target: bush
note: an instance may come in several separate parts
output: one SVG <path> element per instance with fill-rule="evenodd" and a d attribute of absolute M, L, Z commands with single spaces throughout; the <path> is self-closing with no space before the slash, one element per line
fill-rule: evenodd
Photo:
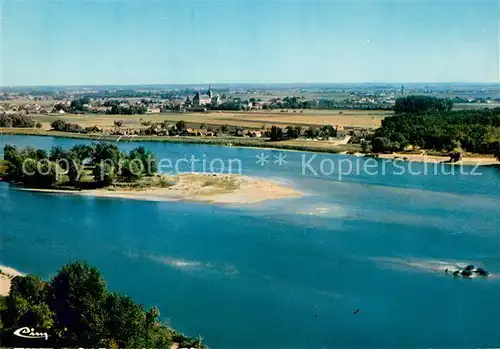
<path fill-rule="evenodd" d="M 81 126 L 77 124 L 67 123 L 64 121 L 59 119 L 52 122 L 51 126 L 53 130 L 57 131 L 66 132 L 70 132 L 81 133 L 85 131 L 86 130 L 83 130 Z"/>
<path fill-rule="evenodd" d="M 388 151 L 392 151 L 392 144 L 390 140 L 386 138 L 382 137 L 377 137 L 372 140 L 371 146 L 372 144 L 372 150 L 373 152 L 380 153 Z"/>
<path fill-rule="evenodd" d="M 50 334 L 44 344 L 48 347 L 86 347 L 133 348 L 171 348 L 173 337 L 184 347 L 206 348 L 199 339 L 189 338 L 178 333 L 159 321 L 160 312 L 155 306 L 148 310 L 128 297 L 109 292 L 104 279 L 98 270 L 83 262 L 74 262 L 61 268 L 55 277 L 47 283 L 35 276 L 17 277 L 13 279 L 11 289 L 0 308 L 2 347 L 20 347 L 27 342 L 13 335 L 14 330 L 26 326 L 43 329 Z"/>
<path fill-rule="evenodd" d="M 30 116 L 24 115 L 9 115 L 3 114 L 1 115 L 0 116 L 0 127 L 4 127 L 25 128 L 31 128 L 35 127 L 35 122 Z"/>
<path fill-rule="evenodd" d="M 95 182 L 100 185 L 103 186 L 109 186 L 113 184 L 115 180 L 116 176 L 116 171 L 115 167 L 106 162 L 101 162 L 103 163 L 97 164 L 94 168 L 93 173 Z"/>

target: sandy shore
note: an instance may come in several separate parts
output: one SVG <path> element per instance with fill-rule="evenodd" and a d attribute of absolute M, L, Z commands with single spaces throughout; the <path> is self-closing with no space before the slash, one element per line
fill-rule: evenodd
<path fill-rule="evenodd" d="M 11 279 L 15 277 L 16 276 L 23 276 L 25 275 L 12 268 L 0 265 L 0 296 L 6 296 L 9 294 L 11 283 Z"/>
<path fill-rule="evenodd" d="M 187 173 L 176 176 L 161 176 L 161 178 L 173 183 L 168 187 L 152 187 L 144 189 L 127 188 L 119 187 L 91 190 L 72 191 L 68 190 L 36 189 L 21 189 L 29 191 L 70 194 L 85 196 L 103 197 L 129 199 L 153 201 L 190 201 L 220 204 L 250 204 L 268 200 L 287 198 L 300 197 L 302 193 L 290 187 L 260 178 L 237 175 Z"/>
<path fill-rule="evenodd" d="M 378 157 L 380 159 L 386 159 L 401 160 L 415 162 L 442 163 L 448 162 L 450 158 L 447 156 L 440 156 L 420 154 L 391 153 L 393 154 L 379 154 Z M 454 163 L 448 163 L 451 165 L 470 165 L 474 166 L 476 165 L 481 166 L 496 165 L 500 165 L 500 162 L 496 160 L 493 156 L 475 157 L 469 157 L 465 156 L 462 160 Z M 356 153 L 355 156 L 364 156 L 365 154 L 360 153 Z"/>

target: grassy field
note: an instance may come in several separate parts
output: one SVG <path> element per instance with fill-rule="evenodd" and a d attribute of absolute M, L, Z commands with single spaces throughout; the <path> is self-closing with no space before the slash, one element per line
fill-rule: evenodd
<path fill-rule="evenodd" d="M 226 125 L 260 129 L 264 125 L 267 129 L 274 125 L 285 127 L 289 125 L 308 127 L 308 126 L 339 125 L 347 127 L 376 128 L 380 126 L 381 120 L 392 112 L 382 111 L 334 110 L 306 110 L 301 113 L 290 110 L 286 112 L 275 111 L 227 112 L 189 113 L 170 113 L 135 115 L 84 114 L 80 115 L 69 114 L 59 115 L 54 114 L 46 115 L 34 115 L 35 120 L 42 123 L 45 128 L 49 128 L 51 122 L 57 119 L 61 119 L 67 122 L 76 123 L 84 127 L 95 125 L 104 129 L 114 128 L 114 121 L 121 120 L 124 128 L 144 128 L 141 123 L 146 121 L 157 122 L 167 121 L 174 123 L 181 120 L 185 121 L 190 127 L 199 128 L 201 124 L 216 126 Z"/>

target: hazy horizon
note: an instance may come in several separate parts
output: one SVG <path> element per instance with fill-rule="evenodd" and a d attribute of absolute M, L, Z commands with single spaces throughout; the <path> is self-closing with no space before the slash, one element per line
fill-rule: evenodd
<path fill-rule="evenodd" d="M 499 83 L 499 32 L 500 4 L 498 0 L 450 2 L 446 0 L 382 1 L 335 1 L 277 0 L 270 2 L 244 0 L 222 1 L 210 0 L 157 2 L 151 1 L 77 0 L 44 2 L 11 0 L 1 2 L 2 27 L 0 83 L 4 87 L 157 85 L 312 84 L 370 84 Z"/>
<path fill-rule="evenodd" d="M 64 85 L 20 85 L 0 86 L 0 90 L 11 89 L 22 89 L 65 88 L 161 88 L 202 88 L 211 86 L 214 89 L 231 87 L 252 88 L 305 88 L 340 88 L 344 87 L 348 88 L 367 87 L 386 87 L 399 89 L 402 85 L 406 88 L 461 87 L 473 87 L 478 86 L 500 87 L 500 81 L 494 82 L 462 82 L 458 81 L 456 82 L 336 82 L 328 83 L 304 82 L 296 83 L 292 82 L 280 83 L 248 83 L 244 82 L 224 83 L 181 83 L 177 84 L 165 83 L 156 83 L 150 84 L 146 83 L 130 84 L 94 84 L 74 85 L 70 84 Z"/>

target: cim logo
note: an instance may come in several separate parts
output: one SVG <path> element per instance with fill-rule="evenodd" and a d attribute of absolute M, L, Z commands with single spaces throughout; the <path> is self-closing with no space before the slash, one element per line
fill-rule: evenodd
<path fill-rule="evenodd" d="M 25 327 L 17 329 L 14 333 L 14 335 L 15 335 L 22 338 L 33 339 L 38 339 L 45 338 L 45 340 L 48 340 L 48 336 L 49 337 L 47 333 L 41 333 L 35 332 L 33 328 Z"/>

